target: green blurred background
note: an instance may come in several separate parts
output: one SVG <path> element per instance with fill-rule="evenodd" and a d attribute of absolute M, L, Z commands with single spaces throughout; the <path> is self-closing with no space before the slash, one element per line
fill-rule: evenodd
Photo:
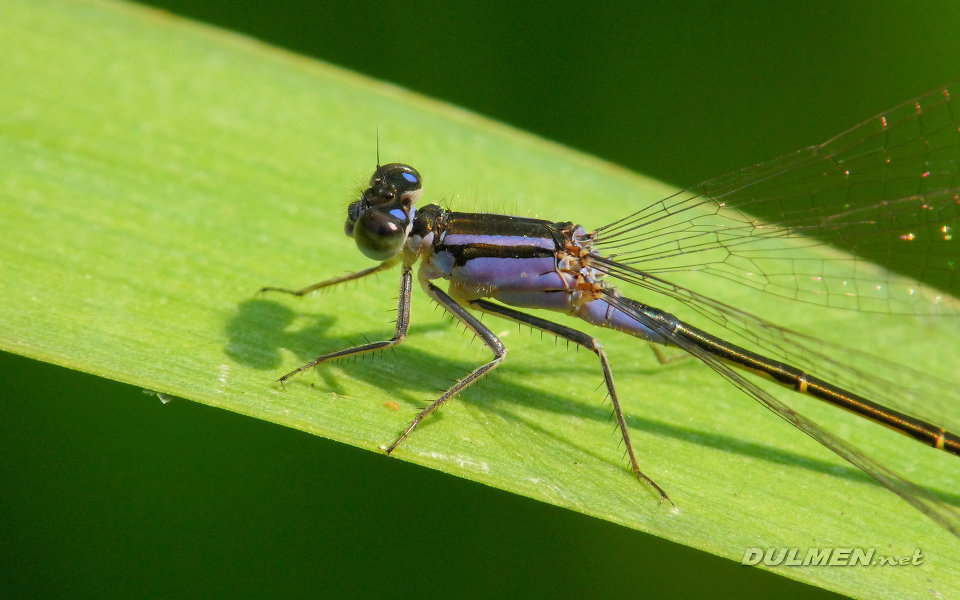
<path fill-rule="evenodd" d="M 520 597 L 755 597 L 826 598 L 831 594 L 633 531 L 357 449 L 179 399 L 165 405 L 136 388 L 10 355 L 0 357 L 0 598 L 268 597 Z M 462 106 L 677 185 L 685 185 L 821 141 L 867 117 L 960 76 L 960 3 L 941 2 L 669 3 L 608 2 L 594 9 L 581 3 L 403 2 L 220 1 L 156 0 L 152 6 L 241 32 Z M 385 162 L 404 158 L 390 154 L 390 139 L 380 141 Z"/>

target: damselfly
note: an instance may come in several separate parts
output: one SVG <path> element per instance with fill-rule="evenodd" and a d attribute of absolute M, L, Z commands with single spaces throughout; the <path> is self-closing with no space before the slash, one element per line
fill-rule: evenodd
<path fill-rule="evenodd" d="M 784 404 L 744 374 L 758 375 L 891 428 L 935 448 L 960 456 L 960 425 L 924 403 L 923 395 L 879 367 L 869 374 L 831 358 L 849 350 L 782 327 L 671 281 L 679 270 L 724 277 L 765 292 L 824 306 L 882 313 L 960 315 L 960 304 L 940 290 L 956 290 L 960 282 L 951 230 L 960 215 L 960 85 L 955 83 L 900 105 L 819 145 L 699 184 L 589 232 L 578 224 L 496 214 L 453 212 L 432 204 L 415 209 L 422 190 L 420 173 L 399 163 L 378 166 L 359 199 L 349 204 L 345 232 L 378 265 L 300 289 L 262 288 L 298 295 L 400 266 L 401 279 L 394 337 L 323 355 L 280 378 L 280 382 L 323 362 L 386 349 L 403 341 L 408 331 L 414 265 L 421 288 L 440 306 L 476 334 L 491 351 L 494 358 L 463 377 L 420 413 L 386 450 L 389 454 L 434 410 L 500 364 L 507 350 L 495 334 L 467 309 L 490 314 L 557 336 L 596 353 L 632 472 L 668 503 L 668 495 L 639 468 L 605 351 L 595 337 L 517 309 L 553 310 L 660 345 L 675 347 L 698 359 L 773 412 L 877 480 L 952 533 L 960 537 L 960 513 Z M 628 297 L 610 283 L 610 279 L 634 285 L 650 303 L 665 296 L 715 323 L 739 342 L 733 344 L 649 304 Z M 855 254 L 826 253 L 815 259 L 797 250 L 836 245 Z M 890 269 L 869 269 L 867 258 L 882 260 Z M 446 292 L 435 284 L 441 278 L 450 282 Z M 899 268 L 916 280 L 895 273 Z"/>

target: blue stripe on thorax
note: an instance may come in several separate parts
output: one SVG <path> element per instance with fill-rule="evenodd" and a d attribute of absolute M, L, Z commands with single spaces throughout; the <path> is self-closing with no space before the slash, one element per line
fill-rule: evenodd
<path fill-rule="evenodd" d="M 462 266 L 473 260 L 481 258 L 509 259 L 553 257 L 562 246 L 555 225 L 548 221 L 501 215 L 483 215 L 471 213 L 449 213 L 443 224 L 443 229 L 435 245 L 435 250 L 448 252 L 453 256 L 455 264 Z"/>

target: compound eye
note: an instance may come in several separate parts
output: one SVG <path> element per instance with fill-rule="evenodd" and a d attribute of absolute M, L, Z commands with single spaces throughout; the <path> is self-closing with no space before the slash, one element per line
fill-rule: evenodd
<path fill-rule="evenodd" d="M 422 187 L 421 177 L 417 171 L 408 165 L 397 163 L 380 166 L 375 174 L 371 185 L 375 185 L 377 179 L 386 188 L 390 189 L 395 195 L 401 197 L 405 196 L 414 201 L 419 194 Z"/>
<path fill-rule="evenodd" d="M 396 183 L 397 190 L 408 191 L 416 190 L 421 188 L 421 181 L 419 173 L 411 167 L 404 165 L 397 165 L 399 167 L 394 175 Z"/>
<path fill-rule="evenodd" d="M 380 261 L 388 260 L 400 252 L 406 237 L 404 223 L 389 214 L 371 210 L 363 213 L 356 222 L 353 231 L 353 237 L 360 251 L 369 258 Z"/>

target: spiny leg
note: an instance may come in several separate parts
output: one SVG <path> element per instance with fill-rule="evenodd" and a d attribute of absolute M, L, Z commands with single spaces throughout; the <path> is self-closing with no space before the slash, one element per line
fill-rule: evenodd
<path fill-rule="evenodd" d="M 327 361 L 363 354 L 392 347 L 404 340 L 408 330 L 410 310 L 410 301 L 412 285 L 412 275 L 410 267 L 404 266 L 402 273 L 401 282 L 399 293 L 396 324 L 394 336 L 390 340 L 368 343 L 319 356 L 313 361 L 301 366 L 278 379 L 281 384 L 291 377 L 303 371 Z"/>
<path fill-rule="evenodd" d="M 264 287 L 259 290 L 259 293 L 270 291 L 290 294 L 296 296 L 302 296 L 316 290 L 324 288 L 354 280 L 389 269 L 397 265 L 400 260 L 400 255 L 372 267 L 326 280 L 297 290 L 275 287 Z"/>
<path fill-rule="evenodd" d="M 599 357 L 606 386 L 610 397 L 613 410 L 629 459 L 631 469 L 640 481 L 649 485 L 659 494 L 661 505 L 664 500 L 673 504 L 663 489 L 641 471 L 634 453 L 627 426 L 614 385 L 611 368 L 600 343 L 597 339 L 577 330 L 482 299 L 468 302 L 471 306 L 483 312 L 501 317 L 549 333 L 590 350 Z"/>
<path fill-rule="evenodd" d="M 507 349 L 496 336 L 475 317 L 452 298 L 432 283 L 427 282 L 424 286 L 427 293 L 443 308 L 477 335 L 494 354 L 494 358 L 490 361 L 474 370 L 465 377 L 459 380 L 438 399 L 419 413 L 415 417 L 397 440 L 385 450 L 389 454 L 410 434 L 420 421 L 462 390 L 499 365 L 507 353 Z"/>

